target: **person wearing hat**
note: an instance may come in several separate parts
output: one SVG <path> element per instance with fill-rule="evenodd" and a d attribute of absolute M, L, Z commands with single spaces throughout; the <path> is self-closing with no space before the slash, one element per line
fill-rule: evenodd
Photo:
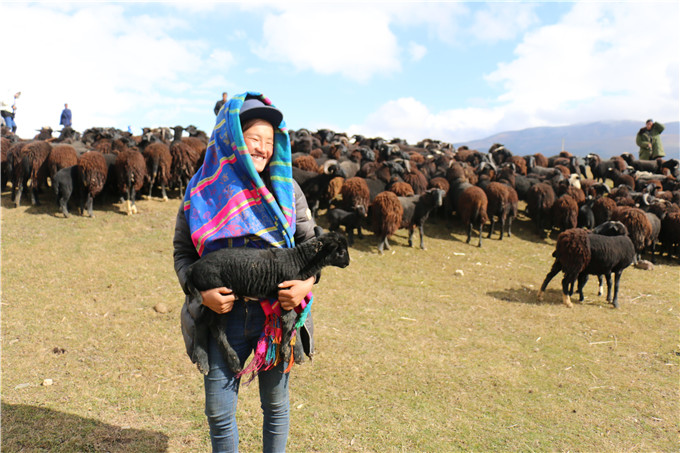
<path fill-rule="evenodd" d="M 636 143 L 639 147 L 639 160 L 651 160 L 665 156 L 664 150 L 660 135 L 665 129 L 664 125 L 658 122 L 654 122 L 652 119 L 648 119 L 644 127 L 639 130 L 636 136 Z"/>
<path fill-rule="evenodd" d="M 219 110 L 204 162 L 189 183 L 177 216 L 173 242 L 175 272 L 186 295 L 187 268 L 204 254 L 226 247 L 291 247 L 314 237 L 314 222 L 301 189 L 292 177 L 290 142 L 282 113 L 261 93 L 249 92 L 231 98 L 227 106 Z M 312 277 L 304 281 L 297 280 L 281 282 L 277 300 L 247 301 L 236 297 L 229 288 L 221 287 L 202 292 L 202 306 L 189 305 L 186 297 L 181 316 L 182 331 L 188 356 L 193 359 L 195 321 L 203 310 L 229 314 L 226 336 L 238 355 L 243 366 L 252 353 L 253 357 L 246 369 L 236 374 L 228 368 L 214 339 L 210 336 L 208 348 L 210 370 L 204 378 L 205 406 L 213 452 L 238 451 L 238 430 L 236 424 L 237 397 L 242 376 L 250 381 L 257 376 L 263 417 L 263 452 L 285 452 L 290 423 L 288 383 L 291 364 L 281 362 L 279 352 L 276 323 L 281 310 L 296 310 L 305 321 L 298 333 L 305 352 L 310 358 L 313 353 L 312 325 L 309 311 L 312 304 L 311 289 L 316 280 Z"/>
<path fill-rule="evenodd" d="M 227 101 L 228 93 L 223 91 L 222 95 L 222 99 L 218 100 L 215 105 L 214 107 L 214 111 L 215 115 L 218 115 L 219 111 L 222 107 Z"/>

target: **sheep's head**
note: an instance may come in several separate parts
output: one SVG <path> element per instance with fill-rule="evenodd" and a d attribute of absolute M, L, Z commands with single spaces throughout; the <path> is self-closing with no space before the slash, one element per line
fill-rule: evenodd
<path fill-rule="evenodd" d="M 598 234 L 608 236 L 624 236 L 628 234 L 627 228 L 622 222 L 616 221 L 608 221 L 601 224 L 592 230 L 592 234 Z"/>

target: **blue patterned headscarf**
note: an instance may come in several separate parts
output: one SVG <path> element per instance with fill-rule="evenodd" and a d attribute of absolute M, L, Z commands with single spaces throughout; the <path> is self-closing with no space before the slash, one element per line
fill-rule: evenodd
<path fill-rule="evenodd" d="M 203 164 L 188 184 L 184 199 L 184 211 L 190 228 L 192 240 L 199 255 L 228 246 L 259 245 L 257 240 L 251 245 L 251 238 L 255 237 L 274 247 L 294 247 L 295 215 L 295 201 L 293 188 L 290 141 L 284 120 L 275 129 L 273 155 L 268 165 L 272 191 L 268 190 L 254 166 L 244 139 L 239 114 L 246 97 L 257 97 L 266 105 L 273 105 L 269 99 L 257 92 L 247 92 L 233 97 L 219 112 Z"/>

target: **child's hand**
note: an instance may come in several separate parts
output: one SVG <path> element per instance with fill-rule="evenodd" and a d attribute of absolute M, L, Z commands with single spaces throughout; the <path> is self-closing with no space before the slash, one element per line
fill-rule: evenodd
<path fill-rule="evenodd" d="M 304 298 L 311 290 L 315 281 L 315 277 L 313 276 L 306 280 L 295 280 L 285 281 L 279 284 L 279 288 L 278 299 L 281 304 L 281 307 L 285 310 L 290 310 L 300 305 Z"/>

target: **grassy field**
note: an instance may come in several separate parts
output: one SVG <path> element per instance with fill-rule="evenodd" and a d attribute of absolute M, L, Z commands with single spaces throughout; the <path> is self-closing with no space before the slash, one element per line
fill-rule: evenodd
<path fill-rule="evenodd" d="M 652 272 L 630 268 L 623 273 L 618 311 L 598 296 L 595 281 L 586 286 L 586 300 L 570 309 L 561 304 L 560 276 L 553 281 L 542 304 L 536 301 L 537 291 L 551 264 L 554 239 L 540 239 L 526 219 L 519 219 L 509 240 L 486 240 L 482 248 L 466 245 L 460 224 L 436 220 L 426 227 L 426 250 L 407 248 L 403 229 L 394 239 L 392 251 L 377 256 L 375 238 L 370 234 L 351 249 L 352 262 L 347 269 L 327 269 L 315 290 L 314 316 L 317 352 L 314 361 L 295 368 L 291 378 L 292 426 L 288 447 L 291 452 L 598 451 L 677 451 L 679 443 L 679 265 L 663 259 Z M 44 207 L 11 207 L 8 194 L 3 192 L 1 212 L 2 342 L 2 452 L 193 452 L 210 450 L 203 408 L 202 378 L 185 354 L 179 326 L 179 312 L 184 298 L 173 271 L 171 240 L 179 201 L 142 200 L 137 216 L 124 216 L 122 206 L 95 204 L 95 218 L 62 218 L 48 195 Z M 261 419 L 256 383 L 242 389 L 238 408 L 242 452 L 259 452 Z M 153 307 L 163 301 L 170 312 L 158 314 Z"/>

